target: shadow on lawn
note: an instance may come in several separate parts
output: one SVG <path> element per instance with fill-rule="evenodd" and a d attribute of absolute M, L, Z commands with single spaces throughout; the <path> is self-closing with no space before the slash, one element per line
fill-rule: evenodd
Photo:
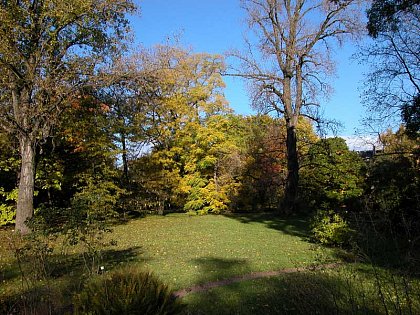
<path fill-rule="evenodd" d="M 84 259 L 82 254 L 78 253 L 79 254 L 56 254 L 49 256 L 45 262 L 45 270 L 49 277 L 54 278 L 58 278 L 67 275 L 73 275 L 77 277 L 87 272 L 86 266 L 88 262 Z M 120 250 L 110 249 L 102 251 L 101 265 L 105 266 L 105 270 L 110 270 L 123 263 L 125 264 L 130 262 L 147 261 L 143 256 L 140 260 L 138 256 L 142 254 L 142 249 L 139 247 L 131 247 L 131 248 Z M 0 277 L 0 281 L 7 281 L 19 278 L 21 277 L 21 273 L 28 273 L 33 268 L 30 261 L 23 262 L 20 269 L 15 259 L 11 264 L 1 270 Z"/>
<path fill-rule="evenodd" d="M 199 267 L 200 271 L 200 276 L 196 283 L 201 284 L 205 284 L 211 282 L 218 281 L 222 281 L 228 278 L 233 277 L 237 275 L 247 274 L 251 272 L 251 269 L 246 259 L 232 259 L 213 257 L 202 257 L 202 258 L 193 259 L 193 263 Z"/>
<path fill-rule="evenodd" d="M 248 214 L 230 214 L 225 216 L 235 219 L 245 224 L 254 223 L 254 222 L 263 224 L 268 228 L 277 230 L 289 235 L 296 236 L 303 238 L 307 238 L 309 235 L 309 219 L 302 217 L 281 217 L 274 213 L 252 213 Z"/>
<path fill-rule="evenodd" d="M 238 282 L 215 288 L 210 288 L 204 292 L 191 293 L 183 299 L 188 305 L 186 314 L 317 314 L 382 314 L 380 300 L 368 301 L 361 299 L 367 297 L 357 293 L 357 286 L 349 286 L 345 278 L 341 278 L 338 274 L 332 274 L 307 271 L 268 278 Z M 236 262 L 226 262 L 230 268 Z M 208 269 L 207 262 L 205 262 L 204 270 Z"/>

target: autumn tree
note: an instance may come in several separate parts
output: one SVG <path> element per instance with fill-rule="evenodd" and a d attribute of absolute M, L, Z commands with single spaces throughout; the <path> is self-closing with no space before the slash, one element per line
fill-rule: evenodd
<path fill-rule="evenodd" d="M 126 34 L 128 25 L 125 14 L 135 10 L 133 3 L 128 0 L 111 1 L 107 0 L 66 1 L 52 0 L 26 0 L 22 1 L 1 1 L 0 6 L 0 104 L 0 121 L 1 127 L 18 138 L 20 147 L 21 164 L 16 221 L 16 230 L 28 234 L 29 229 L 24 222 L 33 215 L 33 203 L 35 160 L 35 148 L 50 134 L 70 96 L 74 97 L 77 90 L 89 82 L 90 77 L 105 58 L 115 52 L 120 42 Z"/>
<path fill-rule="evenodd" d="M 358 33 L 361 28 L 358 17 L 360 12 L 359 1 L 353 0 L 339 1 L 309 0 L 243 0 L 242 5 L 248 15 L 248 25 L 256 34 L 257 43 L 248 42 L 249 52 L 245 54 L 234 53 L 241 61 L 241 70 L 238 71 L 239 75 L 249 80 L 252 96 L 253 106 L 266 112 L 272 111 L 284 118 L 286 126 L 287 170 L 286 190 L 283 207 L 285 211 L 290 212 L 295 206 L 297 194 L 299 177 L 299 168 L 296 130 L 300 116 L 307 116 L 317 120 L 317 109 L 319 105 L 319 96 L 326 95 L 330 90 L 327 83 L 328 76 L 333 70 L 333 64 L 330 57 L 331 52 L 334 46 L 334 40 L 341 42 L 344 36 Z"/>
<path fill-rule="evenodd" d="M 148 73 L 142 66 L 138 56 L 142 52 L 138 52 L 131 55 L 121 56 L 113 61 L 110 65 L 101 72 L 100 77 L 101 86 L 94 91 L 95 96 L 107 109 L 107 116 L 114 142 L 119 146 L 123 170 L 123 179 L 126 185 L 129 183 L 129 161 L 136 152 L 133 152 L 138 146 L 144 144 L 147 140 L 143 131 L 144 116 L 146 115 L 146 107 L 157 86 L 152 86 L 147 82 L 151 80 L 155 83 L 154 74 Z"/>
<path fill-rule="evenodd" d="M 224 205 L 215 206 L 219 180 L 217 171 L 219 162 L 229 148 L 225 138 L 222 115 L 230 112 L 222 92 L 224 85 L 221 74 L 224 68 L 222 57 L 203 53 L 196 54 L 176 46 L 159 45 L 150 50 L 142 49 L 135 58 L 137 71 L 143 80 L 136 90 L 137 95 L 136 100 L 141 107 L 142 113 L 136 118 L 136 124 L 140 127 L 138 131 L 148 143 L 150 148 L 149 157 L 143 157 L 137 161 L 130 162 L 134 168 L 132 173 L 139 175 L 132 179 L 141 186 L 141 196 L 147 190 L 154 200 L 148 200 L 144 205 L 156 205 L 162 213 L 162 207 L 169 207 L 169 204 L 195 211 L 200 210 L 212 203 L 214 211 Z M 174 196 L 183 196 L 183 202 Z M 148 166 L 144 168 L 142 162 Z"/>
<path fill-rule="evenodd" d="M 245 144 L 239 144 L 241 151 L 241 158 L 242 164 L 240 170 L 239 185 L 239 193 L 235 200 L 237 211 L 258 210 L 270 210 L 277 209 L 280 202 L 284 194 L 284 183 L 286 182 L 287 172 L 285 121 L 280 118 L 274 118 L 268 115 L 256 115 L 242 118 L 244 127 L 241 136 L 244 140 Z M 297 144 L 299 152 L 299 161 L 301 161 L 306 155 L 310 146 L 318 140 L 313 128 L 312 124 L 307 118 L 301 117 L 299 123 L 297 130 Z"/>

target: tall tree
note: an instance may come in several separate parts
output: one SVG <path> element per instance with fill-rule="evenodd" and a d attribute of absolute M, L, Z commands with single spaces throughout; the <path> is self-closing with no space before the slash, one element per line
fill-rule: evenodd
<path fill-rule="evenodd" d="M 104 69 L 101 75 L 102 87 L 95 92 L 95 96 L 109 108 L 107 113 L 114 140 L 120 149 L 123 169 L 123 179 L 127 185 L 129 178 L 129 168 L 128 164 L 132 147 L 137 147 L 137 143 L 144 144 L 145 138 L 142 132 L 142 123 L 138 122 L 143 120 L 144 112 L 146 105 L 144 101 L 147 97 L 147 94 L 154 89 L 146 83 L 154 77 L 139 67 L 136 55 L 130 56 L 121 56 L 112 63 L 110 68 Z"/>
<path fill-rule="evenodd" d="M 286 212 L 292 211 L 296 201 L 299 177 L 299 168 L 296 130 L 300 116 L 307 116 L 317 120 L 318 95 L 328 94 L 327 76 L 334 70 L 330 55 L 333 45 L 333 40 L 341 41 L 344 35 L 357 34 L 362 27 L 358 18 L 360 10 L 357 0 L 336 1 L 316 0 L 242 0 L 242 4 L 248 15 L 249 26 L 255 31 L 258 41 L 255 45 L 249 43 L 249 54 L 234 54 L 243 62 L 240 75 L 250 80 L 254 107 L 262 109 L 266 112 L 273 111 L 284 118 L 286 125 L 287 167 L 287 175 L 285 196 L 283 208 Z"/>
<path fill-rule="evenodd" d="M 365 102 L 371 115 L 365 119 L 369 126 L 375 127 L 379 124 L 380 128 L 398 127 L 402 119 L 406 123 L 414 137 L 418 134 L 419 129 L 420 104 L 419 106 L 420 92 L 420 2 L 416 0 L 388 0 L 384 1 L 373 1 L 368 13 L 369 22 L 367 26 L 369 33 L 374 39 L 373 43 L 364 49 L 361 54 L 362 59 L 372 67 L 367 76 L 365 92 Z"/>
<path fill-rule="evenodd" d="M 87 83 L 91 74 L 96 70 L 99 63 L 116 50 L 120 41 L 125 36 L 128 26 L 125 14 L 134 11 L 135 7 L 131 0 L 33 0 L 11 1 L 0 1 L 0 126 L 18 138 L 20 146 L 21 164 L 16 220 L 16 230 L 26 234 L 30 230 L 24 222 L 33 215 L 34 172 L 35 166 L 35 147 L 51 133 L 69 96 L 74 96 L 76 90 Z"/>
<path fill-rule="evenodd" d="M 226 143 L 223 131 L 224 120 L 222 115 L 230 112 L 222 92 L 224 85 L 221 74 L 224 69 L 223 57 L 204 53 L 196 54 L 178 47 L 165 44 L 157 46 L 149 50 L 143 49 L 131 58 L 131 68 L 134 80 L 139 83 L 132 89 L 138 112 L 134 120 L 135 136 L 146 139 L 150 148 L 149 156 L 143 157 L 134 163 L 130 162 L 133 174 L 137 175 L 132 181 L 133 185 L 137 184 L 145 202 L 139 202 L 147 208 L 157 205 L 161 213 L 164 207 L 174 206 L 181 207 L 185 205 L 185 199 L 188 199 L 189 205 L 201 203 L 188 209 L 199 210 L 209 205 L 208 199 L 214 200 L 217 198 L 203 198 L 204 194 L 208 195 L 216 190 L 218 186 L 212 182 L 221 182 L 216 170 L 227 146 L 222 146 L 222 142 Z M 219 204 L 211 209 L 217 211 Z"/>

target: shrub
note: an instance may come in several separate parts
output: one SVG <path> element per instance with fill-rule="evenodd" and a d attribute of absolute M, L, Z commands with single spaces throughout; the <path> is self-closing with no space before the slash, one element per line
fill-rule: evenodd
<path fill-rule="evenodd" d="M 95 277 L 90 280 L 79 294 L 75 295 L 74 299 L 75 313 L 80 314 L 163 314 L 177 314 L 181 312 L 183 306 L 177 298 L 172 293 L 167 286 L 163 284 L 152 274 L 148 272 L 140 272 L 133 269 L 124 269 L 107 274 Z"/>
<path fill-rule="evenodd" d="M 15 189 L 10 192 L 5 192 L 3 187 L 0 187 L 0 197 L 3 197 L 4 201 L 5 202 L 0 201 L 0 226 L 3 226 L 15 222 L 15 218 L 16 212 L 15 203 L 17 199 L 18 191 L 18 189 Z"/>
<path fill-rule="evenodd" d="M 311 229 L 314 239 L 319 242 L 326 245 L 340 245 L 338 246 L 349 244 L 353 231 L 349 226 L 347 222 L 337 213 L 332 210 L 318 210 L 313 220 L 312 219 Z"/>

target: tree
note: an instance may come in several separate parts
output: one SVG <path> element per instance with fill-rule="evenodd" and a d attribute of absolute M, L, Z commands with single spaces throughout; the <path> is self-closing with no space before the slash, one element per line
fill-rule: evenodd
<path fill-rule="evenodd" d="M 311 146 L 303 164 L 302 186 L 304 191 L 304 197 L 308 202 L 308 204 L 318 209 L 322 207 L 335 210 L 349 206 L 350 202 L 362 196 L 363 190 L 364 176 L 363 171 L 364 167 L 364 163 L 361 157 L 355 152 L 349 151 L 344 139 L 340 138 L 328 138 L 320 140 Z"/>
<path fill-rule="evenodd" d="M 249 26 L 255 30 L 258 41 L 253 47 L 249 42 L 250 51 L 248 55 L 233 54 L 242 61 L 242 70 L 239 75 L 250 81 L 254 107 L 262 109 L 266 112 L 273 111 L 284 118 L 286 124 L 287 174 L 285 197 L 283 206 L 285 211 L 290 212 L 295 206 L 297 194 L 299 177 L 299 167 L 296 130 L 300 116 L 307 116 L 317 120 L 316 109 L 319 103 L 317 96 L 327 94 L 329 90 L 326 79 L 333 69 L 330 54 L 332 47 L 332 40 L 341 40 L 345 34 L 356 34 L 361 28 L 358 17 L 360 9 L 357 5 L 359 1 L 351 0 L 342 1 L 274 0 L 242 0 L 243 7 L 247 11 Z M 251 49 L 256 48 L 257 53 Z"/>
<path fill-rule="evenodd" d="M 406 134 L 410 136 L 411 138 L 415 138 L 419 136 L 420 130 L 420 94 L 417 94 L 411 103 L 407 103 L 403 105 L 402 110 L 402 117 L 406 127 Z"/>
<path fill-rule="evenodd" d="M 407 249 L 418 252 L 418 243 L 420 237 L 420 147 L 418 139 L 410 139 L 405 132 L 405 127 L 403 125 L 395 132 L 388 130 L 379 136 L 383 146 L 383 151 L 379 154 L 369 163 L 366 184 L 367 191 L 365 193 L 366 205 L 364 214 L 368 218 L 367 222 L 374 224 L 374 227 L 382 236 L 397 235 L 399 244 L 405 243 Z"/>
<path fill-rule="evenodd" d="M 35 148 L 50 134 L 70 96 L 74 97 L 77 90 L 88 82 L 100 63 L 115 52 L 127 30 L 128 24 L 124 14 L 134 11 L 135 7 L 130 0 L 74 0 L 70 1 L 52 0 L 25 0 L 21 1 L 0 1 L 0 44 L 0 121 L 1 127 L 18 138 L 21 158 L 21 166 L 16 221 L 16 230 L 28 234 L 29 229 L 24 222 L 33 215 L 33 202 L 35 159 Z"/>
<path fill-rule="evenodd" d="M 420 30 L 420 4 L 418 0 L 389 0 L 385 1 L 373 1 L 372 5 L 368 12 L 369 21 L 367 26 L 370 34 L 374 40 L 373 44 L 365 48 L 361 54 L 362 59 L 372 65 L 367 77 L 367 83 L 365 91 L 365 102 L 371 114 L 365 121 L 370 125 L 376 126 L 379 122 L 386 129 L 390 127 L 398 127 L 402 119 L 409 127 L 408 131 L 414 136 L 418 133 L 419 126 L 418 121 L 419 112 L 420 84 L 420 39 L 418 35 Z"/>
<path fill-rule="evenodd" d="M 215 201 L 223 194 L 218 194 L 218 164 L 230 147 L 226 139 L 223 115 L 230 112 L 222 92 L 224 85 L 221 74 L 224 68 L 223 59 L 219 56 L 202 53 L 196 54 L 175 46 L 160 45 L 149 51 L 145 50 L 138 52 L 136 69 L 142 78 L 142 84 L 137 89 L 136 99 L 142 110 L 136 123 L 142 127 L 138 131 L 150 146 L 149 157 L 143 157 L 131 165 L 136 168 L 132 172 L 143 176 L 143 178 L 133 178 L 133 182 L 138 184 L 144 201 L 136 202 L 146 208 L 157 205 L 161 212 L 171 204 L 190 210 L 218 211 L 225 206 Z M 147 190 L 149 196 L 144 196 Z"/>
<path fill-rule="evenodd" d="M 95 92 L 96 97 L 106 106 L 109 108 L 108 113 L 108 121 L 111 126 L 114 140 L 120 147 L 123 170 L 123 179 L 126 184 L 129 182 L 129 169 L 128 165 L 130 144 L 136 143 L 139 138 L 142 138 L 140 125 L 137 118 L 142 114 L 141 94 L 145 92 L 142 86 L 144 82 L 142 73 L 133 65 L 133 61 L 129 58 L 123 57 L 114 61 L 110 69 L 106 69 L 102 74 L 103 80 L 103 86 Z"/>
<path fill-rule="evenodd" d="M 367 12 L 368 17 L 368 21 L 367 28 L 370 36 L 377 38 L 381 33 L 385 32 L 394 31 L 398 29 L 402 21 L 401 14 L 413 12 L 419 8 L 415 8 L 420 4 L 420 0 L 373 0 L 370 8 Z"/>

